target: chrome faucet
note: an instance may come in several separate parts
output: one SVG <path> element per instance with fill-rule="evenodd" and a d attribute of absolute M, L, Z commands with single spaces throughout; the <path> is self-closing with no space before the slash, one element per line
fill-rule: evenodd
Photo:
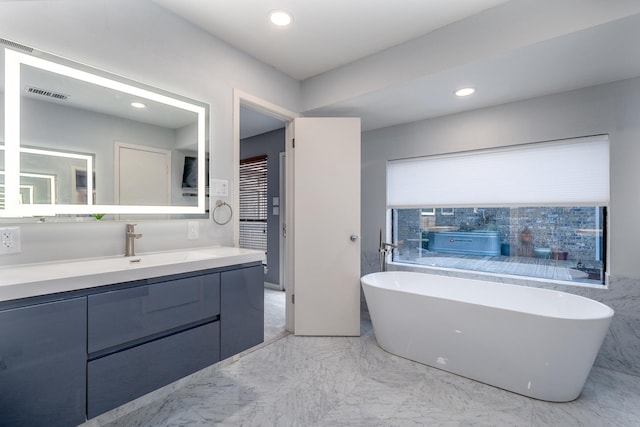
<path fill-rule="evenodd" d="M 382 243 L 379 249 L 380 253 L 380 270 L 384 272 L 385 271 L 387 271 L 387 254 L 392 252 L 395 248 L 399 247 L 398 246 L 393 244 L 387 243 Z"/>
<path fill-rule="evenodd" d="M 387 254 L 393 251 L 393 249 L 397 248 L 398 246 L 394 244 L 383 242 L 382 237 L 382 230 L 380 230 L 379 247 L 380 267 L 380 271 L 385 272 L 387 269 Z"/>
<path fill-rule="evenodd" d="M 135 239 L 138 239 L 142 237 L 142 233 L 136 233 L 134 228 L 136 224 L 126 224 L 126 240 L 125 253 L 125 257 L 135 256 L 134 243 Z"/>

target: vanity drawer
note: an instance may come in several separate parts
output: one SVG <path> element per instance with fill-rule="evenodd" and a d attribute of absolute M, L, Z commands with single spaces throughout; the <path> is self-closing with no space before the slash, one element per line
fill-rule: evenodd
<path fill-rule="evenodd" d="M 75 426 L 85 421 L 86 393 L 86 297 L 77 298 L 0 311 L 0 426 Z"/>
<path fill-rule="evenodd" d="M 219 361 L 219 320 L 184 332 L 154 341 L 91 361 L 87 364 L 87 415 L 91 418 L 114 408 Z"/>
<path fill-rule="evenodd" d="M 88 296 L 88 354 L 126 343 L 130 343 L 157 334 L 220 315 L 220 273 L 214 273 L 178 279 Z"/>

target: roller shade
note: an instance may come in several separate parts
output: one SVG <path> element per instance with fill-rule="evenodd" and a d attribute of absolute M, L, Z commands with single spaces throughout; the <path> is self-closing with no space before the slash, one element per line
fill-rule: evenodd
<path fill-rule="evenodd" d="M 485 150 L 402 160 L 389 161 L 387 165 L 387 207 L 392 208 L 487 206 L 606 206 L 609 202 L 609 141 L 607 135 L 550 142 L 521 145 L 508 148 Z"/>

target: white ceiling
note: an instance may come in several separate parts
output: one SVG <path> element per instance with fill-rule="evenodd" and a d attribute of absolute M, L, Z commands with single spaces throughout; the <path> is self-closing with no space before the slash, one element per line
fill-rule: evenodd
<path fill-rule="evenodd" d="M 402 43 L 506 1 L 502 0 L 292 0 L 238 0 L 216 1 L 190 0 L 154 0 L 159 4 L 235 47 L 268 64 L 298 80 L 303 80 L 369 55 Z M 275 28 L 268 20 L 268 13 L 276 9 L 289 11 L 294 17 L 293 24 L 286 28 Z"/>
<path fill-rule="evenodd" d="M 216 1 L 194 0 L 153 0 L 158 4 L 224 41 L 301 82 L 302 94 L 300 113 L 311 116 L 361 116 L 364 131 L 633 77 L 640 76 L 640 0 L 321 0 L 240 0 Z M 272 27 L 267 20 L 268 11 L 284 8 L 294 14 L 293 25 L 285 29 Z M 475 95 L 461 100 L 452 95 L 454 90 L 464 85 L 473 85 L 478 89 Z"/>

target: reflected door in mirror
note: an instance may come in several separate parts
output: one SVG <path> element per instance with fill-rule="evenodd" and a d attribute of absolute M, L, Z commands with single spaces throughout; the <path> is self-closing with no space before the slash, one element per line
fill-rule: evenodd
<path fill-rule="evenodd" d="M 118 178 L 116 187 L 118 203 L 122 205 L 132 205 L 163 206 L 168 204 L 170 200 L 170 176 L 169 172 L 171 163 L 170 156 L 170 151 L 155 148 L 116 143 L 117 157 L 116 161 Z"/>

